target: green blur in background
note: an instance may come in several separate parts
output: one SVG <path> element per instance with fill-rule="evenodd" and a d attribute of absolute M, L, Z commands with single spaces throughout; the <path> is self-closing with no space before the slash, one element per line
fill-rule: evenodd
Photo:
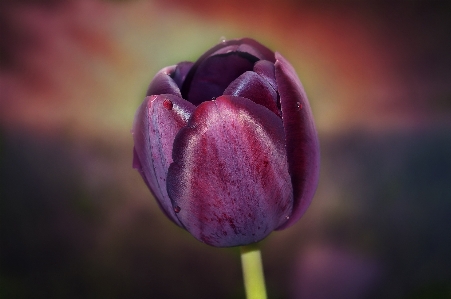
<path fill-rule="evenodd" d="M 202 244 L 166 219 L 137 172 L 131 167 L 133 140 L 130 132 L 135 111 L 144 98 L 147 85 L 159 69 L 186 60 L 194 60 L 223 38 L 251 37 L 284 55 L 295 67 L 309 97 L 320 138 L 322 162 L 320 182 L 314 200 L 304 217 L 294 227 L 273 233 L 261 244 L 269 298 L 451 298 L 451 41 L 451 5 L 444 3 L 411 2 L 363 3 L 276 1 L 104 1 L 41 1 L 1 1 L 0 11 L 0 298 L 244 298 L 238 248 L 218 249 Z"/>

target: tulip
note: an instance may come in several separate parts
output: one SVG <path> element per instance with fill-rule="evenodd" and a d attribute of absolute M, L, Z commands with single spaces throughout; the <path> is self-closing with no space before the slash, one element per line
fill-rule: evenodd
<path fill-rule="evenodd" d="M 304 213 L 312 200 L 317 185 L 319 170 L 319 144 L 311 110 L 303 87 L 290 63 L 279 53 L 275 53 L 252 39 L 245 38 L 222 42 L 206 52 L 195 63 L 185 62 L 164 68 L 158 72 L 150 84 L 144 101 L 138 109 L 133 123 L 134 153 L 133 165 L 139 172 L 167 217 L 202 242 L 217 247 L 241 246 L 260 241 L 274 231 L 292 226 Z"/>

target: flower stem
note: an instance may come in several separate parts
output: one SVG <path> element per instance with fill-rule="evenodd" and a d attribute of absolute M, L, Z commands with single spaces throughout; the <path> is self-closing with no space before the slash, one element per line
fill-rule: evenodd
<path fill-rule="evenodd" d="M 243 275 L 246 294 L 247 299 L 267 299 L 264 276 L 261 255 L 259 245 L 256 243 L 240 247 L 241 253 L 241 258 L 243 271 Z"/>

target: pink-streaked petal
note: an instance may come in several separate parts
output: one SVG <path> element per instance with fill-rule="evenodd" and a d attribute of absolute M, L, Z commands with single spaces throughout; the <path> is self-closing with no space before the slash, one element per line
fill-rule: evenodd
<path fill-rule="evenodd" d="M 259 241 L 286 221 L 292 210 L 292 189 L 286 154 L 284 132 L 281 119 L 267 109 L 245 98 L 230 96 L 222 96 L 213 101 L 204 102 L 195 110 L 186 127 L 182 128 L 174 141 L 173 156 L 174 163 L 169 168 L 167 186 L 169 195 L 177 209 L 179 220 L 190 233 L 199 240 L 213 246 L 222 247 L 244 245 Z"/>
<path fill-rule="evenodd" d="M 277 90 L 277 85 L 275 77 L 275 68 L 274 63 L 267 60 L 261 60 L 257 62 L 256 62 L 254 66 L 254 72 L 258 74 L 267 80 L 270 85 L 275 89 L 273 90 Z"/>
<path fill-rule="evenodd" d="M 236 79 L 228 86 L 224 92 L 224 95 L 228 95 L 244 97 L 249 99 L 256 103 L 261 105 L 267 108 L 273 112 L 280 117 L 280 112 L 277 106 L 277 93 L 268 82 L 268 81 L 256 73 L 251 71 L 247 71 L 240 76 Z"/>
<path fill-rule="evenodd" d="M 159 71 L 152 80 L 150 84 L 146 93 L 146 96 L 156 95 L 163 94 L 171 94 L 176 96 L 181 97 L 180 88 L 171 76 L 175 72 L 177 65 L 166 67 Z"/>
<path fill-rule="evenodd" d="M 319 158 L 320 154 L 318 137 L 309 103 L 303 87 L 292 66 L 283 56 L 276 52 L 275 74 L 279 91 L 283 123 L 285 131 L 287 143 L 287 156 L 289 164 L 289 169 L 293 185 L 294 199 L 293 213 L 288 221 L 278 229 L 283 229 L 288 227 L 295 223 L 304 213 L 308 207 L 312 199 L 317 187 L 319 175 Z"/>
<path fill-rule="evenodd" d="M 132 131 L 135 145 L 134 150 L 134 160 L 133 164 L 138 170 L 162 209 L 170 219 L 178 225 L 182 226 L 180 222 L 175 214 L 174 209 L 166 189 L 166 179 L 169 166 L 172 162 L 172 150 L 174 138 L 180 129 L 185 126 L 195 107 L 190 103 L 177 96 L 167 94 L 165 95 L 151 96 L 147 97 L 138 109 L 134 122 Z"/>

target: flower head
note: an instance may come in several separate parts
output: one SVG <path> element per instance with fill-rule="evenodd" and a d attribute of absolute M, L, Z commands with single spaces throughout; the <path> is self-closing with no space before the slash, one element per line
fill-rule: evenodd
<path fill-rule="evenodd" d="M 287 228 L 293 224 L 302 216 L 312 200 L 318 182 L 319 164 L 319 148 L 317 135 L 310 107 L 303 88 L 293 68 L 285 58 L 250 38 L 222 42 L 206 52 L 195 63 L 184 62 L 162 69 L 151 82 L 144 101 L 137 111 L 133 127 L 134 147 L 134 167 L 138 170 L 164 212 L 173 222 L 190 232 L 197 239 L 210 245 L 220 247 L 245 245 L 262 240 L 273 230 Z"/>

